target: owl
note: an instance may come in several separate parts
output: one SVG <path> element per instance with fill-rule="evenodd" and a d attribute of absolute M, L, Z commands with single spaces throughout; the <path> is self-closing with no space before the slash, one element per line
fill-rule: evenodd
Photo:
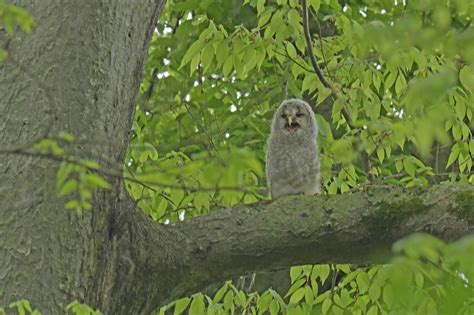
<path fill-rule="evenodd" d="M 318 131 L 314 113 L 311 108 L 305 101 L 297 99 L 289 99 L 282 102 L 275 114 L 272 121 L 271 132 L 268 139 L 266 157 L 266 172 L 268 184 L 272 199 L 286 195 L 303 194 L 313 195 L 321 192 L 320 183 L 320 168 L 319 155 L 316 140 Z"/>

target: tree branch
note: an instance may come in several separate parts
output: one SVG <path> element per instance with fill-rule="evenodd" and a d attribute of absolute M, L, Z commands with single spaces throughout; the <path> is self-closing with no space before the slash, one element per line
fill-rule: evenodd
<path fill-rule="evenodd" d="M 313 68 L 323 86 L 331 90 L 331 96 L 333 100 L 336 100 L 339 96 L 337 91 L 333 85 L 328 81 L 327 81 L 322 72 L 313 53 L 313 46 L 309 27 L 308 16 L 308 9 L 307 5 L 306 0 L 302 0 L 303 26 L 307 49 L 310 61 Z M 372 179 L 372 175 L 370 172 L 371 165 L 369 156 L 364 148 L 361 152 L 361 157 L 363 165 L 364 170 L 369 179 Z M 342 115 L 351 129 L 356 129 L 349 114 L 345 106 L 343 106 L 341 112 Z"/>
<path fill-rule="evenodd" d="M 306 0 L 302 0 L 303 20 L 304 33 L 307 46 L 308 53 L 310 60 L 312 66 L 316 74 L 324 87 L 331 89 L 332 93 L 336 96 L 337 92 L 331 84 L 327 81 L 322 72 L 313 53 L 312 49 L 313 45 L 309 28 L 308 17 L 308 10 Z"/>
<path fill-rule="evenodd" d="M 272 202 L 263 202 L 217 211 L 205 216 L 168 226 L 153 224 L 137 211 L 125 212 L 130 217 L 123 217 L 113 240 L 119 254 L 117 279 L 111 293 L 126 298 L 143 299 L 143 307 L 134 313 L 145 313 L 171 300 L 200 290 L 211 283 L 254 272 L 281 269 L 300 264 L 342 263 L 369 264 L 387 262 L 393 242 L 414 232 L 427 232 L 447 241 L 455 240 L 474 232 L 474 186 L 442 185 L 430 188 L 403 189 L 398 187 L 375 189 L 357 193 L 328 196 L 293 196 L 281 198 Z M 131 272 L 130 265 L 135 266 Z"/>

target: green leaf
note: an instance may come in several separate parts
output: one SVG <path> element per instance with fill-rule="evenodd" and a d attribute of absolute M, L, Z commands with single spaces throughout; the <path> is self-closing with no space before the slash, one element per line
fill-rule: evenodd
<path fill-rule="evenodd" d="M 361 293 L 365 293 L 369 288 L 369 287 L 370 280 L 366 272 L 361 272 L 357 275 L 356 279 L 356 283 L 357 281 L 358 288 Z"/>
<path fill-rule="evenodd" d="M 397 77 L 397 72 L 389 72 L 385 80 L 384 87 L 387 90 L 391 88 L 395 81 Z"/>
<path fill-rule="evenodd" d="M 311 286 L 313 294 L 313 295 L 316 299 L 318 296 L 319 288 L 318 284 L 315 279 L 311 279 Z M 313 302 L 316 303 L 316 301 Z"/>
<path fill-rule="evenodd" d="M 302 298 L 305 296 L 305 288 L 303 287 L 301 287 L 295 291 L 291 296 L 290 299 L 290 303 L 295 304 L 296 304 L 303 299 Z"/>
<path fill-rule="evenodd" d="M 214 46 L 211 44 L 207 44 L 204 48 L 201 55 L 201 64 L 204 69 L 205 73 L 209 67 L 210 67 L 214 57 Z"/>
<path fill-rule="evenodd" d="M 65 132 L 60 132 L 59 134 L 59 138 L 60 138 L 65 141 L 69 143 L 72 143 L 74 141 L 74 137 L 71 133 Z"/>
<path fill-rule="evenodd" d="M 416 273 L 415 276 L 415 283 L 418 288 L 422 289 L 424 284 L 424 278 L 422 273 Z"/>
<path fill-rule="evenodd" d="M 293 58 L 291 59 L 296 59 L 298 57 L 297 54 L 296 48 L 294 46 L 291 42 L 287 42 L 286 45 L 287 52 L 289 57 Z"/>
<path fill-rule="evenodd" d="M 370 299 L 374 302 L 377 301 L 380 296 L 381 292 L 380 286 L 376 283 L 372 283 L 368 291 L 368 295 Z"/>
<path fill-rule="evenodd" d="M 379 91 L 381 84 L 381 76 L 380 72 L 374 72 L 372 75 L 372 82 L 377 91 L 378 89 Z"/>
<path fill-rule="evenodd" d="M 272 8 L 268 8 L 262 13 L 264 14 L 260 14 L 258 21 L 258 25 L 257 26 L 258 28 L 262 28 L 265 24 L 267 24 L 271 17 L 274 10 Z"/>
<path fill-rule="evenodd" d="M 308 0 L 307 2 L 308 6 L 313 8 L 315 12 L 318 12 L 320 7 L 320 0 Z"/>
<path fill-rule="evenodd" d="M 290 277 L 291 283 L 292 283 L 296 282 L 294 281 L 300 278 L 302 274 L 303 268 L 302 266 L 295 266 L 290 268 Z"/>
<path fill-rule="evenodd" d="M 293 28 L 285 28 L 284 31 L 293 30 L 293 32 L 299 32 L 297 31 L 301 29 L 301 20 L 302 20 L 299 12 L 295 9 L 290 9 L 287 14 L 288 15 L 287 20 L 289 24 Z"/>
<path fill-rule="evenodd" d="M 198 55 L 200 55 L 200 53 L 205 44 L 206 43 L 202 40 L 198 40 L 194 42 L 193 42 L 186 52 L 178 69 L 179 70 L 194 58 Z"/>
<path fill-rule="evenodd" d="M 330 266 L 327 264 L 323 264 L 325 265 L 320 265 L 320 271 L 319 276 L 322 282 L 324 283 L 328 277 L 330 273 Z"/>
<path fill-rule="evenodd" d="M 193 300 L 189 309 L 189 314 L 192 315 L 205 315 L 205 305 L 204 303 L 202 294 L 198 294 L 193 297 Z"/>
<path fill-rule="evenodd" d="M 257 46 L 256 53 L 257 51 L 256 60 L 258 69 L 260 69 L 265 59 L 266 55 L 266 51 L 263 45 L 262 45 L 258 47 Z"/>
<path fill-rule="evenodd" d="M 196 54 L 192 59 L 190 63 L 190 75 L 191 75 L 196 71 L 199 64 L 200 64 L 201 58 L 201 54 Z"/>
<path fill-rule="evenodd" d="M 186 297 L 181 299 L 180 299 L 176 301 L 175 307 L 174 310 L 174 314 L 181 314 L 187 307 L 188 306 L 191 299 Z"/>
<path fill-rule="evenodd" d="M 98 170 L 100 167 L 99 163 L 93 160 L 81 160 L 80 163 L 83 166 L 89 169 L 96 170 Z"/>
<path fill-rule="evenodd" d="M 326 98 L 330 96 L 332 92 L 331 89 L 323 87 L 321 87 L 318 92 L 317 103 L 317 105 L 321 104 Z"/>
<path fill-rule="evenodd" d="M 302 85 L 302 91 L 306 91 L 307 90 L 310 92 L 315 91 L 318 86 L 318 82 L 316 76 L 312 73 L 306 73 Z"/>
<path fill-rule="evenodd" d="M 401 72 L 399 72 L 399 74 L 395 84 L 395 90 L 398 96 L 401 96 L 406 86 L 406 82 L 405 78 Z"/>
<path fill-rule="evenodd" d="M 405 171 L 412 177 L 415 177 L 416 168 L 412 161 L 409 159 L 404 159 L 403 162 L 404 167 Z"/>
<path fill-rule="evenodd" d="M 227 40 L 223 40 L 217 43 L 216 45 L 215 52 L 217 63 L 217 67 L 220 68 L 224 63 L 229 56 L 229 51 L 230 51 Z"/>
<path fill-rule="evenodd" d="M 329 297 L 325 299 L 322 305 L 322 314 L 327 314 L 332 304 L 332 302 L 330 298 L 331 297 Z"/>
<path fill-rule="evenodd" d="M 311 287 L 312 286 L 307 285 L 304 287 L 304 291 L 305 301 L 308 305 L 312 305 L 314 302 L 314 298 L 313 291 Z"/>
<path fill-rule="evenodd" d="M 173 189 L 170 194 L 170 198 L 173 202 L 176 205 L 180 205 L 182 200 L 183 200 L 184 196 L 184 191 L 181 189 Z"/>
<path fill-rule="evenodd" d="M 249 49 L 244 56 L 243 60 L 245 61 L 244 72 L 248 72 L 254 69 L 257 63 L 257 54 L 256 50 L 252 48 L 253 49 Z"/>
<path fill-rule="evenodd" d="M 3 62 L 8 56 L 8 54 L 6 50 L 2 49 L 0 49 L 0 62 Z"/>
<path fill-rule="evenodd" d="M 77 190 L 78 186 L 78 184 L 77 180 L 73 179 L 66 181 L 64 185 L 59 189 L 58 194 L 59 197 L 63 197 Z"/>
<path fill-rule="evenodd" d="M 270 309 L 270 314 L 273 315 L 277 315 L 279 310 L 279 306 L 277 301 L 276 300 L 272 300 L 270 304 L 269 311 Z"/>
<path fill-rule="evenodd" d="M 220 301 L 224 295 L 228 290 L 228 286 L 227 284 L 225 285 L 217 291 L 214 297 L 213 302 L 216 303 L 220 302 Z"/>
<path fill-rule="evenodd" d="M 319 295 L 315 295 L 314 305 L 315 304 L 317 304 L 322 302 L 329 298 L 330 298 L 330 291 L 327 291 Z"/>
<path fill-rule="evenodd" d="M 259 17 L 265 9 L 265 0 L 257 0 L 257 11 Z"/>
<path fill-rule="evenodd" d="M 226 310 L 229 310 L 233 308 L 234 302 L 234 294 L 233 292 L 229 290 L 225 295 L 224 298 L 224 306 Z"/>
<path fill-rule="evenodd" d="M 378 313 L 378 309 L 376 305 L 373 305 L 369 310 L 367 313 L 367 315 L 377 315 Z"/>
<path fill-rule="evenodd" d="M 299 0 L 289 0 L 290 7 L 295 8 L 298 6 L 299 2 Z"/>
<path fill-rule="evenodd" d="M 395 166 L 396 165 L 397 174 L 398 173 L 400 173 L 403 168 L 403 161 L 400 159 L 399 158 L 396 162 Z"/>
<path fill-rule="evenodd" d="M 60 165 L 57 172 L 56 177 L 56 189 L 60 189 L 64 184 L 64 183 L 73 169 L 74 167 L 74 165 L 70 163 L 63 161 Z"/>
<path fill-rule="evenodd" d="M 228 56 L 224 63 L 223 68 L 222 70 L 225 77 L 228 77 L 231 72 L 233 68 L 233 58 L 232 56 Z"/>
<path fill-rule="evenodd" d="M 461 69 L 459 73 L 459 78 L 464 87 L 465 88 L 472 93 L 474 93 L 474 65 L 469 65 L 471 66 L 466 66 Z"/>
<path fill-rule="evenodd" d="M 446 167 L 447 168 L 456 160 L 459 155 L 460 152 L 458 144 L 456 144 L 452 147 L 451 151 L 450 155 L 449 155 Z"/>
<path fill-rule="evenodd" d="M 458 101 L 455 106 L 455 110 L 457 117 L 461 120 L 463 120 L 466 115 L 467 108 L 465 103 L 464 102 Z"/>
<path fill-rule="evenodd" d="M 80 208 L 80 204 L 78 200 L 74 199 L 72 199 L 65 203 L 64 207 L 66 208 L 64 209 L 75 209 Z"/>
<path fill-rule="evenodd" d="M 257 305 L 258 313 L 261 314 L 266 311 L 269 307 L 271 302 L 272 302 L 272 298 L 271 294 L 267 291 L 258 299 Z"/>
<path fill-rule="evenodd" d="M 386 284 L 383 290 L 383 300 L 390 308 L 393 304 L 394 300 L 394 295 L 392 286 L 390 284 Z"/>
<path fill-rule="evenodd" d="M 99 175 L 95 173 L 88 173 L 84 175 L 84 180 L 87 185 L 94 188 L 98 187 L 99 188 L 110 189 L 112 188 L 111 184 L 110 184 Z"/>
<path fill-rule="evenodd" d="M 345 308 L 351 304 L 354 300 L 350 297 L 349 291 L 346 289 L 342 289 L 341 294 L 341 300 L 340 298 L 341 305 L 344 309 Z"/>
<path fill-rule="evenodd" d="M 305 278 L 299 278 L 293 283 L 292 284 L 289 289 L 286 295 L 285 294 L 285 298 L 289 296 L 294 292 L 305 284 L 306 280 Z"/>
<path fill-rule="evenodd" d="M 385 151 L 383 147 L 378 147 L 377 150 L 377 156 L 381 164 L 383 162 L 385 155 Z"/>

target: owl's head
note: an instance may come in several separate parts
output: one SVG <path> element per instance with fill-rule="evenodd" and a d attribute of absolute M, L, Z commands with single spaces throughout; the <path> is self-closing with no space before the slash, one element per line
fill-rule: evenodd
<path fill-rule="evenodd" d="M 289 99 L 282 102 L 282 103 L 276 112 L 273 121 L 273 129 L 281 131 L 285 134 L 292 135 L 311 134 L 316 136 L 317 128 L 314 113 L 308 103 L 302 100 L 296 99 Z"/>

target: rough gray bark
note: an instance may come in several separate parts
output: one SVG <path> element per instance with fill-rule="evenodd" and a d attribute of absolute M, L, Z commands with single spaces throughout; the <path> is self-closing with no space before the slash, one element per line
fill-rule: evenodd
<path fill-rule="evenodd" d="M 31 141 L 48 135 L 57 136 L 60 131 L 72 132 L 84 144 L 75 148 L 84 156 L 101 156 L 116 162 L 122 162 L 127 145 L 136 96 L 149 41 L 164 0 L 108 1 L 28 1 L 15 1 L 33 15 L 38 23 L 31 36 L 17 32 L 13 39 L 0 29 L 0 46 L 8 50 L 11 58 L 0 65 L 0 149 L 14 145 L 28 145 Z M 47 314 L 63 314 L 65 305 L 76 298 L 99 307 L 108 303 L 113 297 L 101 294 L 103 277 L 108 266 L 109 251 L 107 239 L 114 215 L 122 210 L 122 200 L 128 198 L 122 184 L 117 181 L 111 193 L 96 195 L 94 212 L 80 218 L 63 208 L 63 201 L 56 197 L 54 185 L 57 162 L 33 157 L 0 155 L 0 306 L 21 298 L 28 299 Z"/>
<path fill-rule="evenodd" d="M 393 241 L 414 231 L 427 231 L 449 241 L 474 232 L 474 191 L 470 186 L 441 186 L 426 190 L 403 191 L 399 189 L 373 190 L 350 195 L 309 197 L 286 197 L 272 203 L 263 203 L 215 212 L 207 216 L 172 226 L 163 226 L 154 223 L 135 207 L 119 180 L 111 179 L 114 189 L 96 194 L 93 209 L 81 218 L 63 208 L 63 201 L 55 196 L 54 179 L 57 162 L 32 156 L 0 155 L 0 306 L 24 297 L 46 314 L 60 314 L 67 303 L 77 299 L 100 309 L 106 314 L 147 314 L 169 300 L 202 288 L 209 283 L 256 271 L 277 269 L 303 263 L 366 263 L 383 261 Z M 0 148 L 30 143 L 34 139 L 64 131 L 72 132 L 84 144 L 76 148 L 85 157 L 103 156 L 113 163 L 122 161 L 127 144 L 136 95 L 149 39 L 162 5 L 160 0 L 112 1 L 69 1 L 51 4 L 46 1 L 17 1 L 37 18 L 38 26 L 30 37 L 18 35 L 12 39 L 0 32 L 0 45 L 6 46 L 12 58 L 0 66 Z"/>
<path fill-rule="evenodd" d="M 124 269 L 116 273 L 121 285 L 112 288 L 113 295 L 124 297 L 138 285 L 141 292 L 154 292 L 157 304 L 200 290 L 207 284 L 254 272 L 280 269 L 299 264 L 338 263 L 368 264 L 386 262 L 393 242 L 414 232 L 430 233 L 448 241 L 458 239 L 474 232 L 474 187 L 442 185 L 426 189 L 403 190 L 399 188 L 372 189 L 364 192 L 332 196 L 295 196 L 285 197 L 271 203 L 265 202 L 218 211 L 208 215 L 171 226 L 149 225 L 147 220 L 140 220 L 135 212 L 127 212 L 117 235 L 113 241 L 119 249 L 117 253 L 127 253 L 127 257 L 122 257 Z"/>

